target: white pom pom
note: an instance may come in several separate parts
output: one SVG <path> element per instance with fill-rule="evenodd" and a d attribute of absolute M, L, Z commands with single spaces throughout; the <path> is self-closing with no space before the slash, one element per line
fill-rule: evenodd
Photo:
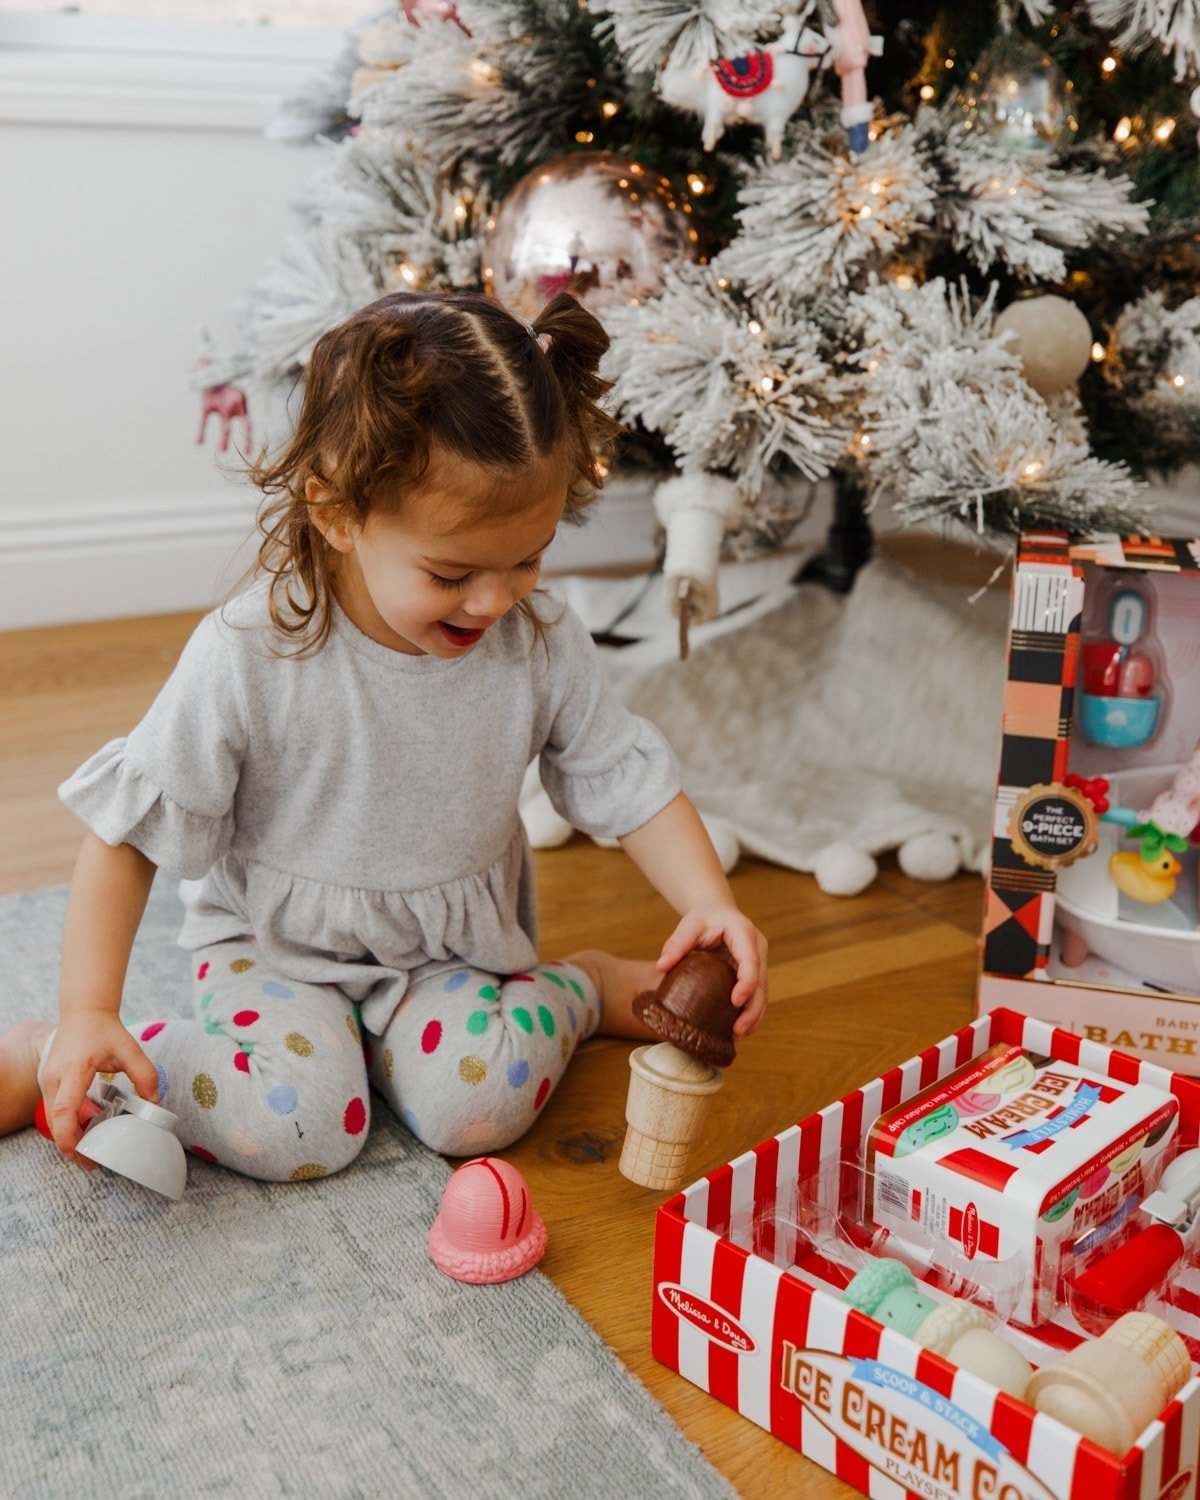
<path fill-rule="evenodd" d="M 826 847 L 817 857 L 813 873 L 821 890 L 830 895 L 849 896 L 856 895 L 868 887 L 877 876 L 877 864 L 870 854 L 845 842 L 837 842 Z"/>
<path fill-rule="evenodd" d="M 544 791 L 539 791 L 521 802 L 520 815 L 532 847 L 537 849 L 558 847 L 566 843 L 572 836 L 574 831 L 570 823 L 559 815 Z"/>
<path fill-rule="evenodd" d="M 961 854 L 957 843 L 949 834 L 931 831 L 914 836 L 901 845 L 898 851 L 898 862 L 903 872 L 913 878 L 926 881 L 943 881 L 952 877 L 961 866 Z"/>
<path fill-rule="evenodd" d="M 732 825 L 723 819 L 702 815 L 702 821 L 717 853 L 723 872 L 728 873 L 737 865 L 740 853 L 740 844 L 737 834 Z"/>

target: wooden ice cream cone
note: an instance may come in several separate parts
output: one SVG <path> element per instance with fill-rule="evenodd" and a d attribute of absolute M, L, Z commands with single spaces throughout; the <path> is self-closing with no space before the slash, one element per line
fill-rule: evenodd
<path fill-rule="evenodd" d="M 689 1151 L 702 1128 L 712 1094 L 722 1086 L 723 1076 L 718 1069 L 665 1042 L 636 1049 L 630 1057 L 631 1078 L 626 1107 L 628 1128 L 619 1165 L 623 1175 L 639 1185 L 661 1191 L 673 1191 L 683 1183 Z"/>
<path fill-rule="evenodd" d="M 1125 1453 L 1148 1423 L 1161 1412 L 1191 1375 L 1192 1365 L 1185 1344 L 1166 1323 L 1150 1314 L 1135 1312 L 1122 1316 L 1098 1338 L 1081 1344 L 1056 1363 L 1042 1368 L 1033 1376 L 1026 1398 L 1031 1404 L 1117 1454 Z"/>

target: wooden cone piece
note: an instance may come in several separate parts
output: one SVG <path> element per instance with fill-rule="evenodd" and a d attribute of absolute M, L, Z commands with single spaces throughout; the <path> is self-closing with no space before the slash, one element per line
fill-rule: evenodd
<path fill-rule="evenodd" d="M 636 1184 L 660 1191 L 674 1191 L 682 1184 L 690 1148 L 702 1129 L 711 1097 L 723 1084 L 723 1074 L 718 1070 L 665 1042 L 637 1048 L 630 1057 L 631 1078 L 626 1107 L 628 1127 L 619 1165 L 621 1173 Z"/>
<path fill-rule="evenodd" d="M 1099 1337 L 1080 1345 L 1055 1364 L 1043 1367 L 1035 1374 L 1025 1397 L 1031 1404 L 1118 1455 L 1125 1453 L 1147 1425 L 1163 1410 L 1191 1375 L 1192 1365 L 1184 1342 L 1166 1323 L 1151 1314 L 1135 1312 L 1123 1316 Z"/>

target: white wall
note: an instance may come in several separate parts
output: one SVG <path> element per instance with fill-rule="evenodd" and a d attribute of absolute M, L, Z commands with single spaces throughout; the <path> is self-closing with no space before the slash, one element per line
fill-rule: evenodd
<path fill-rule="evenodd" d="M 200 28 L 185 28 L 174 52 L 154 53 L 156 28 L 39 16 L 58 46 L 24 45 L 7 17 L 0 38 L 0 195 L 4 222 L 0 303 L 0 628 L 203 606 L 216 594 L 218 575 L 253 516 L 248 492 L 217 472 L 211 450 L 194 446 L 200 402 L 185 373 L 198 352 L 202 324 L 221 336 L 233 298 L 254 280 L 288 228 L 287 202 L 312 169 L 304 151 L 266 142 L 260 133 L 271 100 L 320 64 L 316 38 L 284 39 L 297 56 L 236 55 L 239 40 L 216 28 L 206 44 Z M 99 34 L 128 46 L 96 45 Z"/>
<path fill-rule="evenodd" d="M 261 132 L 273 100 L 322 67 L 338 45 L 335 36 L 0 13 L 0 516 L 0 629 L 202 607 L 213 601 L 244 564 L 254 505 L 252 492 L 220 471 L 212 446 L 194 445 L 201 401 L 186 377 L 206 326 L 221 343 L 234 299 L 252 284 L 295 224 L 287 206 L 315 168 L 313 152 L 266 141 Z M 568 563 L 580 556 L 648 555 L 651 526 L 647 505 L 615 497 L 604 525 L 570 538 Z"/>

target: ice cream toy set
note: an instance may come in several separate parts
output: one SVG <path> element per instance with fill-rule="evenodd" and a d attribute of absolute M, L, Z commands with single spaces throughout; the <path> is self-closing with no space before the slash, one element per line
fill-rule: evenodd
<path fill-rule="evenodd" d="M 1102 537 L 1079 543 L 1053 533 L 1023 536 L 1015 572 L 999 784 L 996 797 L 979 996 L 980 1011 L 1009 1005 L 1092 1039 L 1200 1075 L 1200 740 L 1200 540 Z"/>
<path fill-rule="evenodd" d="M 977 1500 L 1185 1500 L 1195 1496 L 1200 1450 L 1200 1240 L 1200 1083 L 1005 1009 L 1001 1008 L 689 1186 L 661 1206 L 656 1223 L 652 1338 L 655 1357 L 867 1494 Z"/>

